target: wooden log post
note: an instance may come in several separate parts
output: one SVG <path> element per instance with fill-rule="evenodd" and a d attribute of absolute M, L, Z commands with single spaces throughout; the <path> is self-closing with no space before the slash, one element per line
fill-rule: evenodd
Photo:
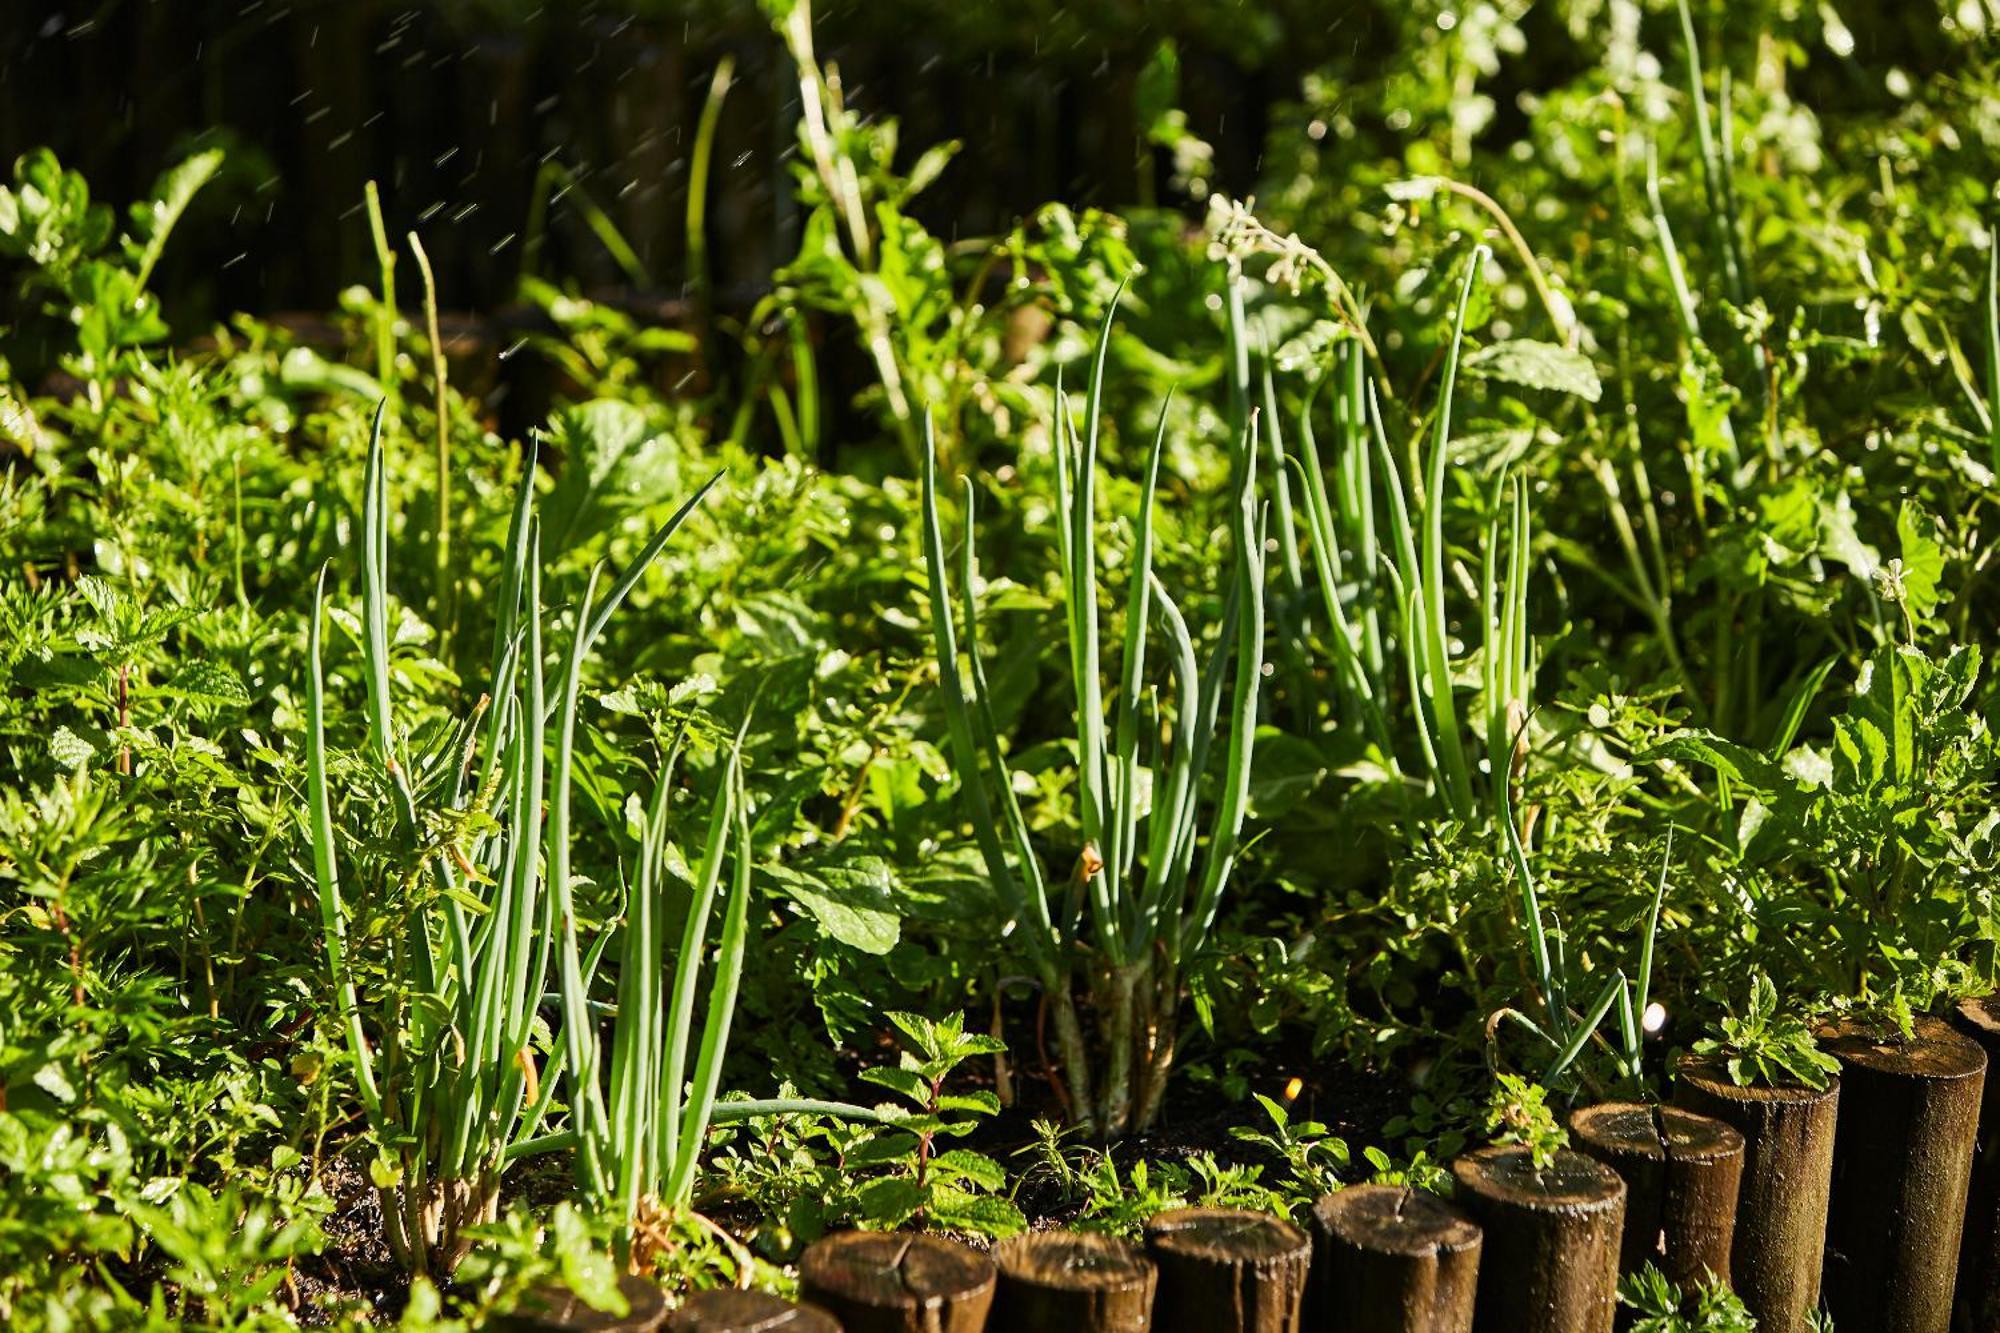
<path fill-rule="evenodd" d="M 1988 1075 L 1985 1080 L 1956 1288 L 1956 1300 L 1962 1323 L 1974 1333 L 2000 1333 L 2000 1077 L 1993 1074 L 1993 1061 L 2000 1058 L 2000 995 L 1962 999 L 1951 1016 L 1954 1026 L 1981 1045 L 1988 1058 Z"/>
<path fill-rule="evenodd" d="M 1482 1230 L 1462 1210 L 1422 1191 L 1387 1185 L 1355 1185 L 1321 1198 L 1314 1206 L 1311 1223 L 1314 1252 L 1302 1326 L 1309 1333 L 1471 1333 L 1482 1246 Z"/>
<path fill-rule="evenodd" d="M 1155 1265 L 1136 1247 L 1111 1237 L 1081 1233 L 1047 1232 L 1014 1236 L 1001 1241 L 993 1251 L 998 1275 L 993 1313 L 988 1327 L 991 1333 L 1150 1333 L 1156 1281 Z"/>
<path fill-rule="evenodd" d="M 836 1315 L 848 1333 L 982 1333 L 994 1296 L 996 1269 L 990 1258 L 958 1242 L 932 1235 L 850 1231 L 825 1237 L 808 1248 L 800 1261 L 801 1295 Z"/>
<path fill-rule="evenodd" d="M 1825 1258 L 1824 1297 L 1838 1327 L 1884 1333 L 1947 1333 L 1987 1060 L 1980 1046 L 1939 1019 L 1918 1018 L 1914 1037 L 1906 1040 L 1850 1021 L 1829 1025 L 1821 1034 L 1823 1046 L 1843 1062 L 1843 1088 L 1837 1127 Z"/>
<path fill-rule="evenodd" d="M 1724 1121 L 1678 1108 L 1628 1103 L 1607 1103 L 1576 1110 L 1569 1123 L 1580 1149 L 1618 1172 L 1629 1189 L 1620 1262 L 1622 1272 L 1635 1272 L 1650 1261 L 1676 1285 L 1729 1284 L 1732 1240 L 1745 1151 L 1744 1135 Z"/>
<path fill-rule="evenodd" d="M 617 1285 L 629 1309 L 623 1316 L 593 1308 L 565 1286 L 550 1284 L 530 1289 L 516 1309 L 492 1320 L 486 1326 L 501 1333 L 657 1333 L 665 1324 L 667 1314 L 665 1295 L 651 1280 L 629 1273 L 621 1276 Z"/>
<path fill-rule="evenodd" d="M 1731 1283 L 1765 1333 L 1803 1333 L 1818 1306 L 1840 1080 L 1830 1076 L 1827 1088 L 1737 1086 L 1720 1059 L 1684 1060 L 1676 1071 L 1675 1100 L 1680 1106 L 1728 1123 L 1744 1136 L 1745 1152 L 1730 1261 Z"/>
<path fill-rule="evenodd" d="M 831 1314 L 815 1306 L 795 1304 L 762 1291 L 723 1289 L 698 1293 L 672 1315 L 665 1325 L 668 1333 L 842 1333 L 842 1325 Z"/>
<path fill-rule="evenodd" d="M 1463 1204 L 1484 1231 L 1474 1326 L 1478 1333 L 1610 1333 L 1615 1319 L 1619 1252 L 1628 1190 L 1616 1173 L 1593 1158 L 1567 1149 L 1558 1151 L 1551 1165 L 1537 1170 L 1528 1148 L 1496 1145 L 1461 1156 L 1452 1164 Z"/>
<path fill-rule="evenodd" d="M 1311 1241 L 1303 1229 L 1270 1214 L 1235 1209 L 1183 1208 L 1157 1214 L 1145 1226 L 1146 1249 L 1158 1272 L 1153 1328 L 1156 1333 L 1298 1333 L 1303 1298 L 1311 1260 Z"/>

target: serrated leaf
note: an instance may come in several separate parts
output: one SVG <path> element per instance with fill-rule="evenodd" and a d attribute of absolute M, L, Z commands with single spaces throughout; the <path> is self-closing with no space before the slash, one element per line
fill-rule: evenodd
<path fill-rule="evenodd" d="M 1667 738 L 1651 749 L 1635 757 L 1635 763 L 1669 758 L 1684 763 L 1697 763 L 1709 767 L 1725 778 L 1750 784 L 1760 790 L 1771 791 L 1777 786 L 1778 768 L 1765 756 L 1756 750 L 1727 741 L 1707 733 L 1688 731 Z"/>
<path fill-rule="evenodd" d="M 161 694 L 216 704 L 241 705 L 250 702 L 249 692 L 236 672 L 226 665 L 207 659 L 199 659 L 185 663 L 159 690 Z"/>
<path fill-rule="evenodd" d="M 947 1094 L 939 1098 L 938 1109 L 941 1113 L 962 1112 L 991 1116 L 999 1114 L 1000 1104 L 996 1094 L 983 1090 L 969 1093 Z"/>
<path fill-rule="evenodd" d="M 892 1067 L 876 1067 L 862 1070 L 859 1076 L 862 1081 L 888 1088 L 910 1099 L 920 1107 L 927 1106 L 929 1099 L 929 1085 L 912 1070 Z"/>
<path fill-rule="evenodd" d="M 912 1180 L 901 1177 L 886 1177 L 869 1181 L 856 1192 L 856 1201 L 863 1220 L 871 1226 L 886 1229 L 897 1227 L 911 1218 L 924 1205 L 925 1191 Z"/>
<path fill-rule="evenodd" d="M 1906 500 L 1899 509 L 1896 523 L 1899 542 L 1901 599 L 1915 616 L 1924 616 L 1934 609 L 1939 599 L 1938 589 L 1944 566 L 1943 550 L 1937 538 L 1938 528 L 1936 521 L 1919 506 Z"/>
<path fill-rule="evenodd" d="M 97 753 L 96 747 L 65 725 L 59 725 L 50 737 L 49 746 L 50 757 L 59 765 L 72 770 L 81 769 L 90 763 Z"/>
<path fill-rule="evenodd" d="M 895 1164 L 909 1160 L 915 1155 L 918 1145 L 917 1135 L 900 1131 L 878 1134 L 851 1147 L 845 1154 L 846 1165 L 857 1168 Z"/>
<path fill-rule="evenodd" d="M 1594 403 L 1602 397 L 1602 385 L 1593 362 L 1586 355 L 1558 345 L 1529 339 L 1514 339 L 1491 344 L 1465 356 L 1461 368 L 1469 375 L 1531 388 L 1572 394 Z"/>
<path fill-rule="evenodd" d="M 935 1188 L 927 1213 L 931 1223 L 947 1229 L 1002 1238 L 1027 1230 L 1026 1220 L 1019 1208 L 1006 1198 L 988 1194 L 974 1194 L 948 1186 Z"/>
<path fill-rule="evenodd" d="M 967 1149 L 952 1149 L 936 1155 L 931 1162 L 931 1172 L 954 1178 L 986 1191 L 999 1191 L 1004 1189 L 1006 1182 L 1005 1170 L 990 1157 Z"/>

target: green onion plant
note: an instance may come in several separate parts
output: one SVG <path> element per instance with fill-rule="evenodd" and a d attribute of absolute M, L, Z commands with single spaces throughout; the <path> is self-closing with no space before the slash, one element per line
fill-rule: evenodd
<path fill-rule="evenodd" d="M 1207 939 L 1241 847 L 1264 661 L 1264 526 L 1257 502 L 1255 421 L 1237 445 L 1228 594 L 1214 653 L 1204 670 L 1181 609 L 1153 570 L 1153 513 L 1165 436 L 1164 411 L 1147 459 L 1115 676 L 1105 659 L 1097 547 L 1096 478 L 1104 373 L 1115 301 L 1095 347 L 1080 431 L 1059 389 L 1053 434 L 1058 460 L 1058 550 L 1069 661 L 1077 713 L 1076 773 L 1083 844 L 1065 881 L 1048 874 L 1014 793 L 1013 777 L 999 741 L 978 642 L 974 494 L 966 481 L 957 611 L 953 611 L 933 440 L 922 465 L 924 541 L 935 647 L 962 796 L 989 873 L 1016 916 L 1016 932 L 1050 1002 L 1071 1120 L 1104 1139 L 1146 1129 L 1157 1117 L 1173 1064 L 1183 967 Z M 1163 680 L 1148 672 L 1154 637 L 1164 642 L 1169 669 Z M 1086 1037 L 1079 1015 L 1087 993 L 1096 1030 Z M 1212 795 L 1206 788 L 1211 759 L 1221 757 Z"/>
<path fill-rule="evenodd" d="M 599 599 L 593 574 L 550 699 L 539 526 L 533 511 L 533 469 L 524 477 L 507 539 L 489 675 L 479 704 L 442 736 L 415 748 L 397 726 L 390 688 L 389 514 L 381 410 L 378 406 L 369 445 L 361 514 L 362 656 L 366 682 L 366 763 L 387 781 L 392 828 L 386 838 L 373 836 L 365 798 L 347 803 L 337 826 L 330 774 L 322 645 L 325 570 L 315 596 L 309 643 L 307 730 L 308 820 L 325 958 L 366 1118 L 381 1149 L 373 1167 L 391 1250 L 412 1273 L 449 1274 L 470 1248 L 469 1228 L 495 1218 L 503 1175 L 513 1163 L 536 1152 L 574 1145 L 588 1179 L 622 1167 L 633 1140 L 601 1132 L 608 1110 L 595 1097 L 599 1049 L 586 1015 L 590 983 L 611 936 L 608 931 L 582 949 L 570 871 L 568 791 L 582 664 L 611 615 L 721 474 L 684 503 Z M 695 1081 L 712 1080 L 734 988 L 733 972 L 713 995 Z M 566 1069 L 568 1082 L 584 1092 L 569 1108 L 573 1133 L 542 1132 Z M 553 971 L 565 1021 L 553 1050 L 541 1009 Z M 363 900 L 343 890 L 341 862 L 371 890 Z M 741 949 L 740 901 L 722 932 Z M 713 839 L 709 858 L 718 864 L 724 839 Z M 740 812 L 738 794 L 719 808 Z M 670 1150 L 646 1161 L 681 1160 Z M 655 937 L 635 930 L 640 948 Z M 376 909 L 358 919 L 361 901 Z"/>
<path fill-rule="evenodd" d="M 1298 418 L 1298 452 L 1290 460 L 1302 481 L 1305 529 L 1320 593 L 1326 643 L 1344 717 L 1361 726 L 1392 778 L 1425 785 L 1446 817 L 1466 823 L 1497 815 L 1509 784 L 1517 778 L 1531 705 L 1535 660 L 1528 615 L 1529 512 L 1525 484 L 1505 475 L 1494 484 L 1479 571 L 1475 648 L 1456 654 L 1446 595 L 1451 558 L 1444 534 L 1453 399 L 1470 296 L 1489 251 L 1476 247 L 1460 287 L 1420 491 L 1413 494 L 1404 484 L 1358 342 L 1345 341 L 1325 382 L 1333 382 L 1338 443 L 1331 471 L 1324 466 L 1312 425 L 1312 400 Z M 1461 708 L 1460 680 L 1476 672 L 1480 687 L 1474 708 Z"/>

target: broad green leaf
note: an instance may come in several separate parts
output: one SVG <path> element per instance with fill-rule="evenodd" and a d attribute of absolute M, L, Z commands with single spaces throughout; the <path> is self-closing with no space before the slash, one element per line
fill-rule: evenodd
<path fill-rule="evenodd" d="M 945 1094 L 938 1099 L 939 1112 L 948 1113 L 958 1111 L 990 1116 L 998 1114 L 1001 1108 L 997 1094 L 983 1090 L 967 1093 Z"/>
<path fill-rule="evenodd" d="M 934 1224 L 949 1229 L 1002 1238 L 1027 1230 L 1026 1218 L 1009 1199 L 989 1194 L 974 1194 L 948 1186 L 941 1186 L 934 1190 L 927 1216 Z"/>
<path fill-rule="evenodd" d="M 1897 525 L 1901 562 L 1900 579 L 1901 599 L 1913 615 L 1920 618 L 1929 614 L 1939 602 L 1939 582 L 1943 572 L 1944 559 L 1936 521 L 1914 502 L 1905 500 L 1898 510 Z"/>
<path fill-rule="evenodd" d="M 930 1089 L 928 1083 L 912 1070 L 896 1067 L 875 1067 L 862 1070 L 859 1075 L 862 1081 L 888 1088 L 908 1098 L 920 1108 L 929 1104 Z"/>
<path fill-rule="evenodd" d="M 925 1191 L 912 1180 L 901 1177 L 887 1177 L 869 1181 L 856 1192 L 856 1200 L 860 1213 L 860 1219 L 867 1227 L 893 1230 L 911 1218 L 925 1202 Z"/>
<path fill-rule="evenodd" d="M 1516 339 L 1493 343 L 1464 357 L 1461 368 L 1469 375 L 1531 388 L 1567 393 L 1594 403 L 1602 397 L 1602 386 L 1594 365 L 1586 355 L 1555 344 L 1527 339 Z"/>
<path fill-rule="evenodd" d="M 887 862 L 871 857 L 857 857 L 840 862 L 793 867 L 770 865 L 759 867 L 759 878 L 795 901 L 833 938 L 862 952 L 879 955 L 888 953 L 900 940 L 900 915 L 895 902 L 894 879 Z"/>
<path fill-rule="evenodd" d="M 146 203 L 132 206 L 135 229 L 145 240 L 137 259 L 136 286 L 143 288 L 164 248 L 167 238 L 197 192 L 212 178 L 223 162 L 224 154 L 220 149 L 210 149 L 193 155 L 163 173 L 154 187 L 152 198 Z"/>

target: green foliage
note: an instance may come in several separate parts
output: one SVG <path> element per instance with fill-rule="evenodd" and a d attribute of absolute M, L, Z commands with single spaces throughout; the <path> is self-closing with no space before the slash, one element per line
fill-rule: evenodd
<path fill-rule="evenodd" d="M 767 6 L 799 83 L 798 250 L 747 319 L 693 271 L 689 321 L 668 328 L 548 270 L 550 199 L 532 199 L 521 294 L 539 318 L 491 367 L 510 400 L 413 391 L 438 351 L 397 301 L 384 195 L 363 201 L 381 272 L 307 335 L 241 317 L 167 341 L 164 258 L 213 196 L 216 156 L 192 156 L 122 214 L 45 152 L 24 156 L 0 194 L 0 252 L 13 292 L 0 385 L 0 1259 L 0 1320 L 25 1327 L 363 1326 L 387 1293 L 357 1289 L 391 1241 L 413 1269 L 402 1327 L 474 1327 L 545 1279 L 603 1298 L 621 1262 L 674 1288 L 787 1282 L 779 1267 L 831 1227 L 913 1225 L 996 1235 L 1049 1219 L 1133 1234 L 1158 1207 L 1210 1202 L 1288 1213 L 1357 1178 L 1448 1188 L 1447 1161 L 1483 1132 L 1550 1158 L 1569 1097 L 1660 1095 L 1668 1050 L 1690 1042 L 1750 1083 L 1823 1080 L 1807 1019 L 1845 1013 L 1890 1032 L 2000 979 L 1991 536 L 2000 432 L 2000 297 L 1991 221 L 2000 67 L 1964 18 L 1898 26 L 1820 6 L 1400 6 L 1275 110 L 1254 204 L 1209 193 L 1241 172 L 1185 78 L 1215 49 L 1257 57 L 1285 38 L 1279 9 L 1195 5 L 1133 46 L 1084 6 L 1020 13 L 923 3 L 836 17 L 1024 52 L 1074 78 L 1077 39 L 1124 105 L 1140 206 L 1108 179 L 993 236 L 962 235 L 954 193 L 988 158 L 924 142 L 821 60 L 807 5 Z M 585 171 L 542 171 L 634 286 L 670 281 Z M 1648 1327 L 1740 1327 L 1721 1298 L 1637 1278 L 1627 1297 Z M 491 408 L 554 387 L 542 443 L 501 437 Z M 704 163 L 730 139 L 717 76 L 698 137 Z"/>
<path fill-rule="evenodd" d="M 1631 1326 L 1635 1333 L 1754 1333 L 1757 1322 L 1742 1302 L 1724 1283 L 1702 1283 L 1686 1294 L 1650 1263 L 1621 1279 L 1618 1291 L 1619 1303 L 1633 1312 Z"/>
<path fill-rule="evenodd" d="M 861 1186 L 854 1197 L 859 1219 L 865 1226 L 889 1229 L 914 1220 L 932 1227 L 998 1237 L 1025 1230 L 1026 1220 L 1005 1194 L 1007 1174 L 995 1160 L 971 1149 L 943 1146 L 940 1141 L 963 1138 L 978 1128 L 979 1119 L 999 1113 L 999 1099 L 990 1091 L 947 1092 L 946 1080 L 966 1060 L 1003 1053 L 1004 1043 L 983 1034 L 964 1032 L 962 1014 L 934 1021 L 917 1014 L 893 1012 L 887 1016 L 907 1042 L 897 1066 L 863 1069 L 861 1080 L 894 1092 L 902 1101 L 880 1108 L 883 1125 L 848 1148 L 843 1157 L 850 1167 L 890 1167 Z"/>
<path fill-rule="evenodd" d="M 1247 425 L 1231 458 L 1235 492 L 1228 588 L 1214 658 L 1203 674 L 1185 618 L 1153 566 L 1154 505 L 1166 435 L 1164 410 L 1154 437 L 1138 507 L 1118 675 L 1108 707 L 1100 616 L 1096 490 L 1106 361 L 1116 304 L 1100 329 L 1079 430 L 1059 390 L 1053 427 L 1057 465 L 1056 546 L 1077 730 L 1075 783 L 1080 841 L 1066 891 L 1043 868 L 1015 791 L 1016 777 L 998 738 L 979 638 L 973 490 L 966 480 L 958 613 L 951 608 L 933 438 L 927 428 L 923 476 L 923 533 L 932 633 L 963 801 L 989 875 L 1021 924 L 1025 952 L 1053 1006 L 1074 1122 L 1109 1137 L 1147 1128 L 1156 1120 L 1173 1064 L 1183 962 L 1206 942 L 1238 859 L 1255 750 L 1264 641 L 1264 523 L 1258 510 L 1256 428 Z M 1078 1024 L 1071 957 L 1081 945 L 1101 961 L 1088 977 L 1099 1012 L 1097 1042 L 1088 1045 Z M 1156 614 L 1172 655 L 1172 687 L 1148 679 L 1149 627 Z M 1202 808 L 1210 751 L 1221 739 L 1221 770 L 1213 805 Z M 1229 661 L 1235 669 L 1227 709 L 1223 711 L 1222 676 Z M 1202 827 L 1209 835 L 1200 873 L 1192 869 Z M 960 623 L 969 670 L 960 673 Z"/>
<path fill-rule="evenodd" d="M 1547 1101 L 1548 1092 L 1543 1086 L 1513 1074 L 1500 1073 L 1486 1109 L 1484 1131 L 1495 1144 L 1517 1145 L 1527 1149 L 1537 1170 L 1553 1165 L 1556 1153 L 1568 1145 L 1568 1133 Z"/>
<path fill-rule="evenodd" d="M 1698 1055 L 1722 1058 L 1731 1081 L 1744 1086 L 1803 1086 L 1817 1090 L 1826 1088 L 1829 1076 L 1839 1071 L 1839 1061 L 1819 1048 L 1808 1025 L 1799 1015 L 1782 1013 L 1777 989 L 1769 977 L 1760 974 L 1753 981 L 1749 998 L 1741 1014 L 1723 1017 L 1720 1038 L 1702 1038 L 1693 1048 Z"/>
<path fill-rule="evenodd" d="M 130 228 L 113 247 L 114 214 L 108 205 L 92 202 L 87 184 L 78 173 L 64 169 L 48 149 L 37 149 L 14 162 L 12 187 L 0 187 L 0 257 L 25 261 L 30 267 L 21 284 L 22 298 L 47 300 L 46 314 L 73 327 L 78 373 L 99 385 L 116 370 L 123 351 L 163 340 L 169 332 L 147 285 L 169 235 L 195 195 L 223 163 L 220 150 L 198 152 L 162 175 L 149 199 L 130 208 Z"/>
<path fill-rule="evenodd" d="M 1026 1179 L 1052 1189 L 1068 1211 L 1073 1211 L 1076 1228 L 1131 1238 L 1139 1236 L 1148 1220 L 1161 1211 L 1192 1206 L 1238 1208 L 1269 1212 L 1297 1210 L 1310 1202 L 1263 1184 L 1261 1166 L 1220 1162 L 1212 1153 L 1195 1153 L 1182 1160 L 1136 1160 L 1121 1168 L 1113 1152 L 1070 1143 L 1073 1133 L 1045 1120 L 1035 1124 L 1036 1140 L 1021 1152 L 1034 1160 Z"/>
<path fill-rule="evenodd" d="M 1232 1134 L 1237 1140 L 1264 1148 L 1281 1160 L 1287 1172 L 1289 1190 L 1299 1202 L 1295 1210 L 1302 1210 L 1321 1195 L 1337 1189 L 1343 1182 L 1340 1175 L 1351 1164 L 1347 1143 L 1317 1121 L 1305 1120 L 1294 1123 L 1287 1107 L 1261 1093 L 1254 1095 L 1271 1123 L 1269 1130 L 1244 1126 L 1233 1127 Z M 1376 1169 L 1388 1170 L 1388 1160 L 1384 1156 Z"/>

